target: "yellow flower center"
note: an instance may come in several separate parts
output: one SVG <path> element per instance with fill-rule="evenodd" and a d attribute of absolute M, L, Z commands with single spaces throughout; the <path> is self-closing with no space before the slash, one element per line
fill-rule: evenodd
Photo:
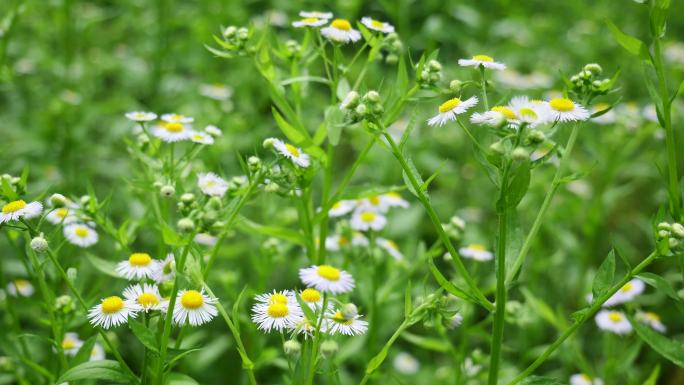
<path fill-rule="evenodd" d="M 368 211 L 361 213 L 360 217 L 363 222 L 372 222 L 375 220 L 376 216 L 376 214 L 372 212 Z"/>
<path fill-rule="evenodd" d="M 138 304 L 146 308 L 152 307 L 159 304 L 159 299 L 156 294 L 146 292 L 139 295 L 136 300 L 137 300 Z"/>
<path fill-rule="evenodd" d="M 469 249 L 473 251 L 486 251 L 486 249 L 484 245 L 480 244 L 472 244 L 468 246 L 468 250 Z"/>
<path fill-rule="evenodd" d="M 349 243 L 349 239 L 348 238 L 344 236 L 340 236 L 338 239 L 338 245 L 343 246 L 347 245 Z"/>
<path fill-rule="evenodd" d="M 174 122 L 170 123 L 166 123 L 164 126 L 167 132 L 175 133 L 182 132 L 184 129 L 184 125 L 181 123 L 177 122 Z"/>
<path fill-rule="evenodd" d="M 609 108 L 610 108 L 610 104 L 606 103 L 597 103 L 595 106 L 595 110 L 598 112 L 606 110 Z"/>
<path fill-rule="evenodd" d="M 3 214 L 7 214 L 15 212 L 22 209 L 27 205 L 25 201 L 23 200 L 15 200 L 17 201 L 10 202 L 3 206 L 2 211 Z"/>
<path fill-rule="evenodd" d="M 574 103 L 572 100 L 565 98 L 553 98 L 549 103 L 550 107 L 555 110 L 557 111 L 564 112 L 572 111 L 574 108 Z"/>
<path fill-rule="evenodd" d="M 301 22 L 306 23 L 315 23 L 320 19 L 313 17 L 309 17 L 301 20 Z"/>
<path fill-rule="evenodd" d="M 496 106 L 491 108 L 492 111 L 500 113 L 507 119 L 515 119 L 516 115 L 512 110 L 507 107 L 503 106 Z"/>
<path fill-rule="evenodd" d="M 518 111 L 521 116 L 521 117 L 529 119 L 536 120 L 538 117 L 537 113 L 532 109 L 530 108 L 522 108 Z"/>
<path fill-rule="evenodd" d="M 277 318 L 281 318 L 287 316 L 289 313 L 289 309 L 287 305 L 282 303 L 274 303 L 268 306 L 267 312 L 270 317 Z"/>
<path fill-rule="evenodd" d="M 391 240 L 387 240 L 386 243 L 389 248 L 396 250 L 398 250 L 398 246 L 395 242 Z"/>
<path fill-rule="evenodd" d="M 645 315 L 644 315 L 647 320 L 654 321 L 660 321 L 660 317 L 655 313 L 651 312 L 646 312 Z"/>
<path fill-rule="evenodd" d="M 200 134 L 197 133 L 192 135 L 192 139 L 196 140 L 200 140 L 204 139 L 204 136 L 201 134 Z"/>
<path fill-rule="evenodd" d="M 141 267 L 148 266 L 151 262 L 151 258 L 149 254 L 145 253 L 134 253 L 130 255 L 129 260 L 129 264 L 132 266 L 136 266 Z"/>
<path fill-rule="evenodd" d="M 491 56 L 485 55 L 476 55 L 472 57 L 472 61 L 473 60 L 484 62 L 493 62 L 494 60 Z"/>
<path fill-rule="evenodd" d="M 102 300 L 101 307 L 103 314 L 111 314 L 116 313 L 122 310 L 124 306 L 124 302 L 120 297 L 116 296 L 111 296 Z"/>
<path fill-rule="evenodd" d="M 633 287 L 633 284 L 630 282 L 628 282 L 619 290 L 624 293 L 631 291 Z"/>
<path fill-rule="evenodd" d="M 609 320 L 615 323 L 622 321 L 622 316 L 620 313 L 616 312 L 611 312 L 608 316 Z"/>
<path fill-rule="evenodd" d="M 56 216 L 63 219 L 64 218 L 68 215 L 68 209 L 64 208 L 60 208 L 55 211 Z"/>
<path fill-rule="evenodd" d="M 318 275 L 323 278 L 330 281 L 335 281 L 339 280 L 340 276 L 340 271 L 337 269 L 329 265 L 322 265 L 318 267 L 317 272 Z"/>
<path fill-rule="evenodd" d="M 285 147 L 288 153 L 289 152 L 292 156 L 296 157 L 299 157 L 300 155 L 300 151 L 294 146 L 288 143 L 289 144 L 285 144 Z"/>
<path fill-rule="evenodd" d="M 74 348 L 76 344 L 74 343 L 76 342 L 71 339 L 67 338 L 68 339 L 64 339 L 61 345 L 64 350 L 69 350 Z"/>
<path fill-rule="evenodd" d="M 592 379 L 591 377 L 585 374 L 581 374 L 581 378 L 586 381 L 591 381 Z"/>
<path fill-rule="evenodd" d="M 384 28 L 385 25 L 386 24 L 380 21 L 375 20 L 371 20 L 371 23 L 370 23 L 373 27 L 380 28 Z"/>
<path fill-rule="evenodd" d="M 81 238 L 85 238 L 88 234 L 88 229 L 84 227 L 77 227 L 75 230 L 75 235 Z"/>
<path fill-rule="evenodd" d="M 321 295 L 320 292 L 316 290 L 311 288 L 308 288 L 303 291 L 302 290 L 301 296 L 304 301 L 309 302 L 317 302 L 321 299 Z"/>
<path fill-rule="evenodd" d="M 269 303 L 272 304 L 278 303 L 283 304 L 287 304 L 288 300 L 287 296 L 281 293 L 274 293 L 269 299 Z"/>
<path fill-rule="evenodd" d="M 347 325 L 348 325 L 352 324 L 353 320 L 345 318 L 340 311 L 338 311 L 332 316 L 333 321 Z"/>
<path fill-rule="evenodd" d="M 368 198 L 371 204 L 376 205 L 380 204 L 380 198 L 376 195 Z"/>
<path fill-rule="evenodd" d="M 203 297 L 198 291 L 194 290 L 189 290 L 182 295 L 180 300 L 181 304 L 184 308 L 191 309 L 197 309 L 201 307 L 204 303 Z"/>
<path fill-rule="evenodd" d="M 331 24 L 332 27 L 340 30 L 349 31 L 352 29 L 349 21 L 344 19 L 335 19 Z"/>
<path fill-rule="evenodd" d="M 438 109 L 440 113 L 444 113 L 452 110 L 462 103 L 462 101 L 458 98 L 453 98 L 441 104 Z"/>
<path fill-rule="evenodd" d="M 393 192 L 389 192 L 385 194 L 386 196 L 394 198 L 401 198 L 401 195 L 396 192 L 392 191 Z"/>

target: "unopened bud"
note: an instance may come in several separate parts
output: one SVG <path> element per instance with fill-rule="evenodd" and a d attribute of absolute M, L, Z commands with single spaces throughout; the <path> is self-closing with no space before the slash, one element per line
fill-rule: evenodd
<path fill-rule="evenodd" d="M 511 155 L 512 159 L 516 160 L 517 161 L 521 161 L 528 160 L 530 155 L 529 156 L 529 152 L 525 149 L 521 147 L 517 147 L 512 151 Z"/>
<path fill-rule="evenodd" d="M 500 154 L 498 155 L 504 154 L 505 150 L 503 143 L 499 141 L 492 143 L 489 147 L 490 151 L 491 151 L 496 154 Z"/>
<path fill-rule="evenodd" d="M 602 73 L 602 68 L 599 64 L 595 63 L 591 63 L 584 66 L 584 71 L 587 71 L 593 73 L 594 75 L 598 75 Z"/>
<path fill-rule="evenodd" d="M 250 171 L 254 172 L 260 169 L 261 165 L 261 161 L 259 157 L 254 156 L 250 156 L 247 161 L 248 166 L 250 170 Z"/>
<path fill-rule="evenodd" d="M 273 138 L 266 138 L 262 143 L 262 144 L 265 149 L 269 149 L 273 148 L 275 141 L 275 139 Z"/>
<path fill-rule="evenodd" d="M 352 303 L 346 303 L 341 309 L 341 313 L 344 318 L 348 320 L 354 319 L 358 314 L 358 310 L 357 306 Z"/>
<path fill-rule="evenodd" d="M 160 188 L 160 195 L 167 198 L 173 196 L 175 193 L 175 189 L 173 186 L 169 185 L 165 185 Z"/>
<path fill-rule="evenodd" d="M 73 282 L 74 281 L 76 280 L 78 275 L 78 271 L 76 268 L 72 267 L 69 267 L 66 272 L 68 280 Z"/>
<path fill-rule="evenodd" d="M 360 104 L 355 108 L 355 112 L 359 115 L 365 115 L 367 111 L 367 108 L 365 104 Z"/>
<path fill-rule="evenodd" d="M 528 135 L 528 139 L 532 144 L 536 144 L 543 143 L 546 139 L 545 135 L 542 131 L 538 130 L 531 130 Z"/>
<path fill-rule="evenodd" d="M 454 92 L 458 92 L 461 90 L 463 83 L 459 80 L 452 80 L 449 85 L 450 90 Z"/>
<path fill-rule="evenodd" d="M 39 253 L 43 253 L 47 250 L 49 246 L 48 242 L 44 237 L 43 233 L 40 234 L 40 235 L 33 238 L 30 243 L 30 247 L 35 251 Z"/>
<path fill-rule="evenodd" d="M 441 63 L 440 63 L 436 60 L 433 59 L 428 62 L 428 66 L 427 66 L 430 71 L 435 72 L 441 71 L 442 67 Z"/>
<path fill-rule="evenodd" d="M 684 238 L 684 227 L 682 224 L 678 223 L 673 223 L 672 226 L 672 231 L 676 237 L 680 238 Z"/>
<path fill-rule="evenodd" d="M 185 203 L 192 203 L 195 199 L 195 195 L 191 193 L 185 193 L 181 195 L 180 200 Z"/>
<path fill-rule="evenodd" d="M 379 102 L 380 100 L 380 96 L 378 92 L 373 90 L 370 90 L 372 91 L 368 91 L 364 96 L 364 99 L 370 102 L 375 103 Z"/>
<path fill-rule="evenodd" d="M 331 340 L 327 340 L 320 344 L 320 351 L 322 355 L 324 358 L 328 358 L 335 354 L 339 349 L 339 346 L 335 341 Z"/>
<path fill-rule="evenodd" d="M 49 199 L 50 203 L 55 207 L 59 208 L 60 207 L 64 207 L 68 203 L 68 199 L 63 195 L 58 193 L 54 193 Z"/>
<path fill-rule="evenodd" d="M 298 341 L 294 340 L 289 340 L 284 342 L 283 347 L 285 354 L 290 355 L 294 355 L 298 354 L 301 350 L 301 345 Z"/>
<path fill-rule="evenodd" d="M 182 218 L 177 222 L 177 226 L 181 231 L 186 232 L 190 232 L 194 230 L 195 226 L 194 222 L 189 218 Z"/>

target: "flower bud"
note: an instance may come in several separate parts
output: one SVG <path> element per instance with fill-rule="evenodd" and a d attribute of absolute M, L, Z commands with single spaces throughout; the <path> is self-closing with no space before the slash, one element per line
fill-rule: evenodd
<path fill-rule="evenodd" d="M 598 75 L 602 73 L 602 68 L 599 64 L 595 63 L 591 63 L 584 66 L 583 70 L 586 71 L 590 72 L 595 75 Z"/>
<path fill-rule="evenodd" d="M 458 92 L 461 90 L 463 83 L 459 80 L 452 80 L 449 85 L 450 90 L 454 92 Z"/>
<path fill-rule="evenodd" d="M 262 145 L 265 149 L 269 149 L 273 148 L 275 141 L 275 139 L 273 138 L 266 138 L 262 143 Z"/>
<path fill-rule="evenodd" d="M 290 355 L 297 355 L 301 350 L 301 345 L 298 341 L 294 340 L 289 340 L 284 342 L 283 347 L 285 354 Z"/>
<path fill-rule="evenodd" d="M 160 188 L 160 195 L 167 198 L 173 196 L 175 193 L 175 189 L 173 186 L 169 185 L 165 185 Z"/>
<path fill-rule="evenodd" d="M 79 201 L 82 206 L 85 206 L 89 204 L 90 200 L 90 196 L 89 195 L 85 195 L 81 197 L 80 197 Z"/>
<path fill-rule="evenodd" d="M 71 267 L 67 269 L 66 273 L 69 280 L 69 281 L 74 282 L 77 278 L 78 274 L 78 270 L 76 268 L 72 267 Z"/>
<path fill-rule="evenodd" d="M 461 230 L 465 230 L 465 228 L 466 224 L 464 220 L 458 216 L 452 216 L 450 220 L 450 224 L 460 229 Z"/>
<path fill-rule="evenodd" d="M 72 298 L 68 295 L 64 295 L 57 297 L 55 300 L 55 309 L 64 313 L 68 313 L 74 310 L 75 308 L 75 304 Z"/>
<path fill-rule="evenodd" d="M 254 172 L 258 171 L 261 167 L 261 161 L 259 157 L 255 156 L 250 156 L 247 161 L 248 166 L 250 171 Z"/>
<path fill-rule="evenodd" d="M 41 253 L 45 252 L 48 248 L 49 247 L 48 242 L 44 237 L 43 233 L 40 234 L 40 235 L 33 238 L 30 243 L 30 247 L 35 251 L 39 253 Z"/>
<path fill-rule="evenodd" d="M 378 92 L 373 90 L 370 90 L 372 91 L 368 91 L 364 96 L 364 99 L 368 101 L 368 102 L 375 103 L 380 102 L 380 96 Z"/>
<path fill-rule="evenodd" d="M 543 143 L 546 139 L 545 135 L 542 131 L 538 130 L 530 130 L 530 131 L 527 137 L 530 143 L 535 144 Z"/>
<path fill-rule="evenodd" d="M 511 156 L 513 160 L 520 161 L 528 160 L 530 155 L 528 151 L 522 147 L 517 147 L 512 151 Z"/>
<path fill-rule="evenodd" d="M 490 151 L 491 151 L 495 154 L 501 155 L 505 153 L 505 149 L 503 143 L 499 141 L 498 141 L 494 143 L 492 143 L 489 147 Z"/>
<path fill-rule="evenodd" d="M 237 27 L 233 26 L 229 26 L 223 31 L 223 35 L 225 38 L 229 38 L 233 36 L 237 33 Z"/>
<path fill-rule="evenodd" d="M 427 68 L 432 72 L 436 72 L 441 71 L 442 67 L 441 63 L 440 63 L 436 60 L 433 59 L 428 62 Z"/>
<path fill-rule="evenodd" d="M 355 91 L 350 91 L 346 96 L 340 105 L 341 109 L 346 110 L 355 108 L 358 103 L 359 98 L 359 94 Z"/>
<path fill-rule="evenodd" d="M 661 239 L 670 237 L 671 233 L 669 231 L 663 230 L 659 230 L 657 234 L 658 238 Z"/>
<path fill-rule="evenodd" d="M 399 61 L 399 57 L 395 54 L 390 54 L 386 56 L 385 61 L 387 64 L 391 64 L 391 65 L 395 64 Z"/>
<path fill-rule="evenodd" d="M 195 199 L 195 195 L 191 193 L 183 193 L 180 198 L 181 202 L 186 203 L 192 203 Z"/>
<path fill-rule="evenodd" d="M 273 182 L 269 182 L 269 183 L 265 185 L 264 190 L 265 192 L 272 193 L 279 191 L 280 186 L 277 183 Z"/>
<path fill-rule="evenodd" d="M 674 238 L 669 238 L 668 243 L 669 241 L 669 247 L 670 249 L 674 249 L 678 247 L 680 245 L 680 241 L 678 239 Z"/>
<path fill-rule="evenodd" d="M 54 194 L 53 193 L 49 199 L 49 201 L 52 206 L 57 208 L 66 206 L 67 202 L 68 204 L 68 200 L 64 195 L 57 193 Z"/>
<path fill-rule="evenodd" d="M 192 219 L 188 218 L 181 218 L 177 223 L 177 227 L 183 232 L 190 232 L 194 230 L 195 226 L 195 225 Z"/>
<path fill-rule="evenodd" d="M 210 225 L 214 223 L 218 218 L 218 214 L 216 211 L 212 210 L 208 210 L 203 214 L 202 219 L 206 225 Z"/>
<path fill-rule="evenodd" d="M 661 222 L 657 225 L 657 229 L 660 230 L 664 230 L 668 231 L 668 232 L 672 230 L 671 226 L 669 223 L 665 222 Z"/>
<path fill-rule="evenodd" d="M 367 108 L 365 104 L 360 104 L 355 108 L 355 112 L 359 115 L 365 115 L 367 111 Z"/>
<path fill-rule="evenodd" d="M 322 342 L 320 346 L 320 351 L 322 355 L 324 358 L 328 358 L 335 354 L 339 349 L 339 346 L 335 341 L 331 340 L 327 340 L 323 342 Z"/>
<path fill-rule="evenodd" d="M 682 224 L 678 223 L 673 223 L 672 226 L 672 233 L 678 238 L 684 238 L 684 227 Z"/>
<path fill-rule="evenodd" d="M 348 320 L 353 319 L 358 315 L 358 308 L 352 303 L 346 303 L 341 309 L 341 313 L 344 318 Z"/>

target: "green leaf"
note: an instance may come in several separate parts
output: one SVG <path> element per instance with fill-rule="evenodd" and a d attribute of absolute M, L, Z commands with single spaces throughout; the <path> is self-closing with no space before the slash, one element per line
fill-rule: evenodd
<path fill-rule="evenodd" d="M 184 374 L 175 372 L 171 373 L 165 383 L 167 385 L 198 385 L 198 382 L 192 378 Z"/>
<path fill-rule="evenodd" d="M 379 353 L 370 360 L 365 371 L 369 374 L 373 372 L 382 364 L 386 357 L 388 353 L 388 348 L 386 345 Z"/>
<path fill-rule="evenodd" d="M 73 361 L 77 365 L 83 363 L 89 360 L 92 354 L 93 349 L 97 339 L 97 335 L 95 335 L 86 340 L 78 351 Z"/>
<path fill-rule="evenodd" d="M 339 100 L 344 100 L 347 95 L 350 91 L 351 87 L 348 81 L 345 77 L 341 77 L 338 83 L 336 91 L 336 95 Z M 336 108 L 339 109 L 339 107 Z"/>
<path fill-rule="evenodd" d="M 454 284 L 445 277 L 442 274 L 435 265 L 433 259 L 429 257 L 428 262 L 430 271 L 441 287 L 451 294 L 457 297 L 468 300 L 472 300 L 468 294 L 464 291 L 455 286 Z"/>
<path fill-rule="evenodd" d="M 185 239 L 166 223 L 162 221 L 161 226 L 162 237 L 165 244 L 170 246 L 179 247 L 184 246 L 188 244 L 188 240 Z"/>
<path fill-rule="evenodd" d="M 145 347 L 149 350 L 153 352 L 158 353 L 157 343 L 155 335 L 151 330 L 146 327 L 143 323 L 133 319 L 129 319 L 129 326 L 132 332 Z"/>
<path fill-rule="evenodd" d="M 506 208 L 512 209 L 516 207 L 525 195 L 529 187 L 531 174 L 529 161 L 524 161 L 512 172 L 511 179 L 505 194 Z"/>
<path fill-rule="evenodd" d="M 179 349 L 177 349 L 169 348 L 168 353 L 169 362 L 168 365 L 172 365 L 179 360 L 192 353 L 197 352 L 201 350 L 201 348 Z"/>
<path fill-rule="evenodd" d="M 251 233 L 255 232 L 261 234 L 271 236 L 291 242 L 300 245 L 304 245 L 305 241 L 304 237 L 300 232 L 290 229 L 282 227 L 262 225 L 240 216 L 235 225 L 240 230 Z"/>
<path fill-rule="evenodd" d="M 406 286 L 404 302 L 404 314 L 405 318 L 408 318 L 412 312 L 413 309 L 412 304 L 412 288 L 411 281 L 409 280 Z"/>
<path fill-rule="evenodd" d="M 10 184 L 8 180 L 6 178 L 2 178 L 2 193 L 7 197 L 9 201 L 13 201 L 17 199 L 17 196 Z"/>
<path fill-rule="evenodd" d="M 449 342 L 442 339 L 439 339 L 422 336 L 406 332 L 405 332 L 400 336 L 407 341 L 421 348 L 426 350 L 430 350 L 438 352 L 447 352 L 449 349 Z"/>
<path fill-rule="evenodd" d="M 406 161 L 408 165 L 409 171 L 413 177 L 417 182 L 419 189 L 424 183 L 424 182 L 410 157 L 405 157 Z M 419 196 L 406 172 L 407 171 L 402 171 L 402 176 L 407 187 L 411 193 L 417 197 Z"/>
<path fill-rule="evenodd" d="M 615 262 L 615 251 L 611 250 L 608 255 L 600 266 L 594 278 L 592 288 L 593 298 L 597 299 L 604 294 L 611 288 L 614 279 L 616 263 Z"/>
<path fill-rule="evenodd" d="M 316 325 L 318 321 L 316 315 L 306 302 L 302 299 L 300 294 L 296 292 L 296 299 L 305 315 L 311 325 Z"/>
<path fill-rule="evenodd" d="M 649 327 L 637 321 L 636 322 L 632 316 L 627 316 L 637 334 L 654 350 L 661 355 L 675 364 L 680 367 L 684 367 L 684 345 L 682 342 L 670 339 L 655 331 Z"/>
<path fill-rule="evenodd" d="M 342 130 L 344 126 L 344 122 L 345 114 L 338 106 L 335 105 L 327 107 L 324 114 L 325 119 L 325 123 L 327 130 L 328 139 L 331 145 L 335 146 L 339 143 Z"/>
<path fill-rule="evenodd" d="M 651 31 L 654 37 L 659 39 L 664 37 L 666 29 L 666 23 L 669 11 L 670 0 L 656 0 L 652 8 L 650 16 L 650 23 Z"/>
<path fill-rule="evenodd" d="M 91 254 L 87 254 L 87 258 L 92 265 L 100 272 L 109 276 L 117 278 L 121 278 L 121 276 L 116 273 L 116 263 L 111 261 L 104 260 Z"/>
<path fill-rule="evenodd" d="M 670 283 L 660 276 L 653 273 L 647 272 L 642 272 L 636 276 L 659 291 L 665 294 L 675 301 L 679 302 L 680 298 Z"/>
<path fill-rule="evenodd" d="M 642 385 L 655 385 L 657 384 L 657 380 L 659 376 L 660 370 L 660 365 L 657 365 L 653 370 L 647 379 L 646 379 Z"/>
<path fill-rule="evenodd" d="M 238 335 L 240 331 L 240 305 L 243 297 L 247 289 L 247 285 L 245 285 L 238 296 L 233 305 L 232 310 L 232 317 L 236 331 L 237 331 Z"/>
<path fill-rule="evenodd" d="M 566 383 L 557 379 L 551 377 L 531 376 L 523 380 L 519 385 L 566 385 Z"/>
<path fill-rule="evenodd" d="M 109 360 L 101 360 L 99 361 L 85 362 L 74 367 L 66 371 L 55 383 L 60 383 L 81 380 L 102 380 L 114 382 L 118 382 L 131 383 L 131 378 L 124 373 L 120 365 L 117 361 Z"/>
<path fill-rule="evenodd" d="M 648 49 L 645 43 L 638 39 L 632 36 L 628 35 L 623 32 L 613 23 L 609 20 L 605 20 L 608 26 L 617 42 L 626 50 L 631 54 L 637 56 L 643 60 L 650 61 L 650 54 Z"/>

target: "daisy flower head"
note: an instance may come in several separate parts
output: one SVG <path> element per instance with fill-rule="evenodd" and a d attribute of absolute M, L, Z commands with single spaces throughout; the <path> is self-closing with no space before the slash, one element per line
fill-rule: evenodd
<path fill-rule="evenodd" d="M 370 244 L 368 239 L 362 232 L 358 231 L 353 231 L 352 234 L 352 238 L 351 243 L 353 246 L 362 247 L 366 247 Z"/>
<path fill-rule="evenodd" d="M 632 300 L 642 293 L 645 289 L 645 283 L 638 278 L 634 278 L 628 282 L 623 286 L 612 296 L 604 303 L 603 307 L 611 307 L 620 304 L 628 302 Z"/>
<path fill-rule="evenodd" d="M 312 17 L 306 17 L 292 23 L 292 26 L 296 28 L 311 27 L 317 27 L 322 26 L 328 23 L 328 19 Z"/>
<path fill-rule="evenodd" d="M 408 201 L 404 200 L 400 194 L 392 191 L 384 194 L 380 197 L 383 202 L 389 207 L 408 208 L 410 205 Z"/>
<path fill-rule="evenodd" d="M 457 115 L 464 113 L 470 108 L 474 106 L 478 103 L 478 97 L 473 96 L 464 101 L 459 98 L 452 98 L 441 104 L 438 108 L 438 114 L 431 118 L 426 122 L 431 126 L 437 125 L 442 126 L 449 121 L 456 120 Z"/>
<path fill-rule="evenodd" d="M 589 111 L 581 105 L 567 98 L 560 97 L 551 99 L 548 103 L 549 120 L 554 121 L 565 122 L 576 121 L 583 121 L 589 119 L 590 115 Z"/>
<path fill-rule="evenodd" d="M 349 238 L 343 235 L 339 234 L 336 234 L 326 237 L 325 244 L 326 249 L 330 251 L 338 251 L 342 248 L 348 246 L 350 242 Z"/>
<path fill-rule="evenodd" d="M 63 207 L 49 211 L 45 217 L 47 221 L 53 224 L 65 224 L 72 223 L 78 220 L 75 215 L 71 213 L 69 208 Z"/>
<path fill-rule="evenodd" d="M 204 129 L 205 132 L 213 136 L 214 137 L 222 136 L 223 134 L 221 129 L 214 125 L 207 125 Z"/>
<path fill-rule="evenodd" d="M 166 312 L 168 305 L 168 301 L 163 299 L 160 294 L 157 286 L 145 283 L 144 285 L 137 284 L 127 287 L 123 292 L 124 299 L 131 304 L 131 308 L 137 311 L 142 311 L 147 312 L 151 310 L 159 310 L 163 312 Z"/>
<path fill-rule="evenodd" d="M 35 290 L 32 284 L 28 280 L 22 279 L 17 279 L 12 281 L 7 284 L 7 291 L 10 295 L 14 297 L 21 296 L 26 297 L 30 297 L 34 294 Z"/>
<path fill-rule="evenodd" d="M 418 360 L 410 354 L 406 352 L 400 352 L 394 357 L 393 362 L 393 366 L 396 371 L 402 374 L 409 375 L 417 373 L 420 367 Z"/>
<path fill-rule="evenodd" d="M 367 210 L 379 213 L 385 213 L 389 210 L 390 206 L 388 205 L 386 200 L 382 199 L 381 195 L 372 195 L 365 198 L 357 199 L 356 204 L 360 210 Z"/>
<path fill-rule="evenodd" d="M 162 115 L 161 118 L 162 121 L 170 123 L 179 123 L 188 124 L 194 122 L 194 118 L 175 113 L 168 113 Z"/>
<path fill-rule="evenodd" d="M 125 114 L 126 118 L 132 121 L 141 123 L 142 122 L 148 122 L 157 119 L 157 114 L 150 112 L 136 111 L 132 111 L 134 112 L 129 112 Z"/>
<path fill-rule="evenodd" d="M 598 378 L 593 378 L 586 374 L 578 373 L 571 376 L 569 381 L 570 385 L 603 385 L 602 379 Z"/>
<path fill-rule="evenodd" d="M 517 96 L 512 98 L 507 107 L 516 115 L 517 124 L 527 123 L 530 127 L 535 127 L 541 124 L 548 122 L 550 118 L 548 103 L 541 100 L 531 100 L 524 96 Z"/>
<path fill-rule="evenodd" d="M 462 257 L 473 259 L 477 261 L 488 261 L 493 259 L 493 253 L 487 250 L 485 246 L 480 244 L 471 244 L 466 247 L 459 249 L 459 253 Z"/>
<path fill-rule="evenodd" d="M 101 344 L 96 342 L 93 346 L 93 347 L 90 354 L 89 361 L 100 361 L 105 359 L 106 357 L 104 349 L 102 345 Z"/>
<path fill-rule="evenodd" d="M 663 324 L 659 315 L 653 312 L 637 312 L 635 317 L 638 321 L 643 323 L 649 326 L 653 329 L 661 333 L 665 333 L 667 329 L 665 325 Z"/>
<path fill-rule="evenodd" d="M 198 179 L 197 185 L 204 194 L 211 196 L 223 197 L 227 190 L 229 186 L 227 181 L 223 179 L 213 172 L 207 173 L 200 173 L 197 175 Z"/>
<path fill-rule="evenodd" d="M 335 42 L 340 43 L 348 43 L 355 42 L 361 39 L 361 33 L 357 30 L 353 29 L 351 24 L 348 20 L 344 19 L 334 19 L 329 26 L 321 29 L 321 34 L 328 39 Z"/>
<path fill-rule="evenodd" d="M 353 277 L 348 272 L 341 270 L 329 265 L 314 265 L 299 270 L 299 276 L 303 283 L 309 287 L 312 287 L 319 291 L 329 293 L 336 294 L 348 292 L 354 288 L 355 284 Z"/>
<path fill-rule="evenodd" d="M 260 294 L 255 297 L 255 301 L 261 304 L 271 304 L 275 303 L 292 304 L 296 304 L 297 302 L 293 292 L 291 290 L 287 290 L 279 291 L 273 290 L 273 292 L 269 293 Z"/>
<path fill-rule="evenodd" d="M 475 124 L 484 125 L 488 125 L 494 127 L 498 127 L 506 123 L 511 123 L 516 121 L 517 116 L 513 110 L 508 107 L 504 106 L 493 106 L 490 110 L 483 113 L 475 113 L 471 116 L 470 121 Z"/>
<path fill-rule="evenodd" d="M 197 131 L 193 131 L 190 136 L 190 140 L 195 143 L 201 144 L 208 145 L 214 144 L 214 139 L 210 134 L 203 132 Z"/>
<path fill-rule="evenodd" d="M 84 248 L 89 247 L 98 242 L 98 234 L 93 228 L 88 225 L 81 223 L 71 223 L 63 227 L 63 233 L 68 242 L 74 245 Z"/>
<path fill-rule="evenodd" d="M 173 314 L 173 321 L 178 325 L 182 325 L 188 322 L 193 326 L 198 326 L 208 322 L 216 316 L 218 312 L 215 306 L 216 300 L 209 297 L 203 291 L 189 290 L 181 290 L 177 296 Z"/>
<path fill-rule="evenodd" d="M 199 91 L 200 95 L 216 100 L 221 101 L 229 99 L 233 93 L 232 89 L 226 85 L 216 83 L 218 84 L 203 84 L 199 86 Z"/>
<path fill-rule="evenodd" d="M 75 356 L 83 344 L 83 341 L 79 339 L 78 334 L 73 332 L 66 332 L 61 343 L 61 346 L 65 354 L 69 356 Z"/>
<path fill-rule="evenodd" d="M 495 61 L 493 57 L 486 55 L 479 54 L 474 56 L 470 59 L 459 59 L 457 63 L 461 66 L 468 66 L 480 68 L 481 67 L 488 69 L 499 70 L 503 70 L 506 68 L 505 64 L 501 63 Z"/>
<path fill-rule="evenodd" d="M 402 260 L 404 256 L 399 249 L 398 245 L 394 241 L 380 237 L 378 237 L 376 241 L 377 245 L 386 251 L 392 257 L 397 260 Z"/>
<path fill-rule="evenodd" d="M 273 139 L 272 142 L 274 148 L 278 153 L 284 157 L 289 159 L 296 165 L 302 168 L 307 168 L 310 164 L 310 160 L 309 155 L 303 152 L 300 148 L 296 147 L 292 144 L 286 143 L 278 139 Z"/>
<path fill-rule="evenodd" d="M 599 328 L 616 334 L 622 335 L 631 333 L 632 327 L 623 312 L 608 310 L 602 310 L 595 315 L 595 322 Z"/>
<path fill-rule="evenodd" d="M 386 22 L 382 22 L 371 18 L 372 17 L 363 17 L 360 22 L 369 29 L 387 34 L 395 31 L 394 27 L 390 24 Z"/>
<path fill-rule="evenodd" d="M 205 233 L 199 233 L 194 237 L 194 241 L 199 244 L 205 246 L 213 246 L 217 243 L 218 239 L 216 236 L 212 235 L 209 233 L 203 232 Z"/>
<path fill-rule="evenodd" d="M 330 19 L 334 17 L 332 12 L 308 11 L 299 11 L 299 16 L 306 18 Z"/>
<path fill-rule="evenodd" d="M 137 316 L 137 311 L 134 309 L 133 304 L 125 300 L 118 296 L 112 296 L 102 299 L 100 303 L 91 308 L 88 314 L 88 318 L 93 326 L 99 326 L 105 329 L 108 329 L 126 323 L 129 317 L 134 318 Z"/>
<path fill-rule="evenodd" d="M 322 307 L 322 296 L 321 292 L 313 288 L 307 288 L 303 290 L 299 293 L 301 298 L 310 308 L 315 309 Z"/>
<path fill-rule="evenodd" d="M 175 259 L 173 253 L 168 253 L 165 259 L 157 262 L 154 269 L 152 273 L 152 277 L 156 283 L 160 284 L 167 281 L 173 280 L 175 277 Z"/>
<path fill-rule="evenodd" d="M 355 315 L 352 317 L 345 317 L 341 310 L 329 310 L 327 314 L 328 318 L 328 324 L 325 331 L 329 334 L 341 334 L 349 336 L 352 336 L 364 334 L 368 328 L 368 322 L 360 319 L 360 315 Z"/>
<path fill-rule="evenodd" d="M 116 267 L 116 271 L 120 276 L 130 280 L 152 278 L 153 276 L 153 272 L 157 267 L 158 261 L 154 260 L 148 253 L 141 252 L 131 253 L 128 259 L 118 263 Z"/>
<path fill-rule="evenodd" d="M 171 122 L 163 121 L 152 128 L 152 134 L 165 142 L 171 143 L 181 141 L 188 140 L 194 132 L 189 124 L 178 121 Z"/>
<path fill-rule="evenodd" d="M 42 203 L 34 201 L 34 202 L 27 203 L 23 200 L 16 200 L 3 205 L 0 215 L 0 224 L 11 221 L 15 221 L 21 218 L 30 219 L 41 215 L 43 207 Z"/>
<path fill-rule="evenodd" d="M 360 209 L 355 211 L 351 219 L 350 225 L 353 230 L 365 231 L 372 230 L 378 231 L 384 228 L 387 223 L 387 220 L 385 216 L 377 212 L 367 209 Z"/>
<path fill-rule="evenodd" d="M 334 203 L 328 212 L 329 217 L 339 217 L 348 214 L 356 208 L 356 201 L 352 200 L 341 200 Z"/>
<path fill-rule="evenodd" d="M 603 112 L 604 113 L 599 116 L 591 118 L 591 121 L 601 125 L 606 125 L 615 123 L 617 119 L 617 115 L 614 109 L 612 109 L 610 104 L 606 103 L 596 103 L 591 109 L 591 114 Z"/>
<path fill-rule="evenodd" d="M 304 318 L 303 313 L 296 301 L 292 302 L 292 294 L 287 290 L 286 292 L 275 292 L 271 294 L 264 294 L 257 297 L 257 302 L 252 308 L 252 320 L 257 326 L 259 330 L 269 332 L 274 329 L 278 331 L 295 328 L 298 323 Z"/>

